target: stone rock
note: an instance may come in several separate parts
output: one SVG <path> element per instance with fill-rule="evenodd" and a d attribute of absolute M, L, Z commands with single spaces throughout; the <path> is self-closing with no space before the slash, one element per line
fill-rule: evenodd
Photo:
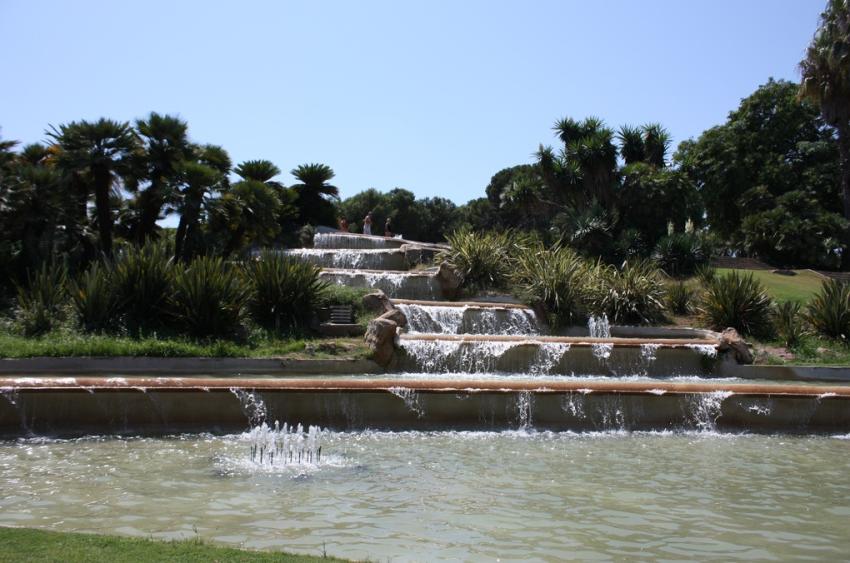
<path fill-rule="evenodd" d="M 386 312 L 379 317 L 380 318 L 391 320 L 397 324 L 397 326 L 403 328 L 407 326 L 407 320 L 406 316 L 400 309 L 393 307 L 392 310 Z"/>
<path fill-rule="evenodd" d="M 397 332 L 398 326 L 394 321 L 387 318 L 379 317 L 370 321 L 367 328 L 365 338 L 366 344 L 372 351 L 372 356 L 374 361 L 383 367 L 387 367 L 391 363 L 395 353 L 395 339 Z"/>
<path fill-rule="evenodd" d="M 746 342 L 734 328 L 728 328 L 721 333 L 720 342 L 718 348 L 718 352 L 724 352 L 731 351 L 736 361 L 740 364 L 752 364 L 754 360 L 751 350 Z"/>
<path fill-rule="evenodd" d="M 443 263 L 438 267 L 437 277 L 442 289 L 445 298 L 452 299 L 458 294 L 463 279 L 451 268 L 447 264 Z"/>
<path fill-rule="evenodd" d="M 362 303 L 366 309 L 379 315 L 395 309 L 390 300 L 384 293 L 383 291 L 377 290 L 363 296 Z"/>

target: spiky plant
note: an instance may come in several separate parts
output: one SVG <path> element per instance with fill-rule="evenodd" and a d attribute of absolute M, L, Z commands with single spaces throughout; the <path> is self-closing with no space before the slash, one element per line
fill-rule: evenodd
<path fill-rule="evenodd" d="M 707 285 L 701 297 L 698 309 L 700 317 L 712 329 L 721 330 L 731 327 L 744 335 L 767 335 L 771 328 L 771 300 L 762 284 L 751 274 L 741 275 L 736 270 L 725 275 L 717 277 Z"/>
<path fill-rule="evenodd" d="M 649 259 L 630 262 L 625 262 L 619 268 L 597 264 L 594 275 L 595 281 L 591 286 L 590 308 L 593 314 L 606 314 L 611 321 L 620 324 L 650 324 L 658 322 L 665 318 L 666 291 L 660 270 Z"/>
<path fill-rule="evenodd" d="M 489 232 L 479 233 L 464 229 L 450 234 L 447 238 L 450 248 L 439 253 L 436 257 L 436 261 L 449 267 L 460 277 L 464 289 L 469 291 L 506 288 L 511 275 L 515 268 L 514 261 L 531 243 L 529 238 L 515 232 Z"/>
<path fill-rule="evenodd" d="M 679 281 L 669 285 L 667 289 L 667 306 L 672 313 L 678 315 L 686 315 L 690 313 L 692 309 L 692 302 L 696 293 L 690 286 L 683 282 Z"/>
<path fill-rule="evenodd" d="M 537 247 L 518 254 L 511 278 L 518 294 L 525 301 L 546 311 L 549 324 L 554 327 L 584 323 L 587 316 L 586 308 L 588 265 L 576 252 L 567 247 L 556 247 L 552 249 Z"/>
<path fill-rule="evenodd" d="M 792 301 L 777 303 L 772 313 L 772 317 L 774 332 L 787 348 L 793 347 L 799 344 L 802 339 L 808 334 L 801 310 L 800 303 Z"/>
<path fill-rule="evenodd" d="M 700 282 L 701 284 L 706 285 L 713 281 L 717 276 L 717 270 L 712 266 L 708 264 L 704 264 L 697 267 L 694 273 L 696 277 Z"/>
<path fill-rule="evenodd" d="M 708 263 L 710 256 L 699 235 L 692 233 L 675 233 L 659 240 L 653 252 L 652 257 L 666 274 L 672 277 L 681 277 L 693 274 L 697 268 Z"/>
<path fill-rule="evenodd" d="M 73 309 L 78 325 L 86 332 L 97 332 L 113 327 L 117 324 L 120 308 L 120 302 L 113 280 L 112 271 L 109 265 L 95 262 L 75 280 L 69 282 L 69 292 Z"/>
<path fill-rule="evenodd" d="M 237 269 L 218 257 L 199 257 L 192 261 L 187 267 L 178 269 L 174 274 L 173 291 L 168 299 L 169 311 L 176 321 L 177 325 L 195 337 L 224 337 L 236 335 L 242 327 L 245 307 L 250 296 L 250 289 Z"/>
<path fill-rule="evenodd" d="M 806 317 L 817 333 L 832 338 L 847 340 L 850 335 L 850 284 L 839 280 L 830 279 L 823 282 L 819 291 L 808 304 Z"/>
<path fill-rule="evenodd" d="M 28 275 L 28 282 L 25 287 L 18 286 L 18 309 L 17 319 L 25 336 L 35 336 L 51 331 L 62 318 L 62 306 L 65 302 L 66 294 L 67 270 L 64 264 L 45 262 L 35 273 Z"/>
<path fill-rule="evenodd" d="M 174 266 L 169 247 L 162 243 L 150 243 L 141 248 L 129 247 L 125 249 L 116 257 L 111 276 L 121 306 L 119 310 L 127 327 L 132 331 L 155 329 L 162 326 L 168 296 L 171 292 L 171 286 L 173 278 Z"/>
<path fill-rule="evenodd" d="M 259 258 L 246 264 L 244 268 L 245 277 L 250 287 L 249 311 L 255 322 L 267 329 L 277 331 L 296 329 L 306 326 L 319 303 L 327 284 L 319 279 L 320 268 L 267 250 Z"/>

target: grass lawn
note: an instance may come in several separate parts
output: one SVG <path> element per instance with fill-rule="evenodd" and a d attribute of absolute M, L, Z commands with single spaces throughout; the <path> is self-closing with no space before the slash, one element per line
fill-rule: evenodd
<path fill-rule="evenodd" d="M 164 542 L 145 539 L 48 531 L 20 528 L 0 528 L 0 562 L 18 563 L 51 561 L 69 563 L 108 562 L 112 563 L 127 562 L 261 562 L 300 563 L 326 561 L 344 561 L 339 559 L 296 555 L 279 552 L 268 552 L 250 551 L 216 546 L 193 540 Z"/>
<path fill-rule="evenodd" d="M 121 356 L 144 357 L 211 357 L 260 358 L 277 357 L 306 359 L 343 358 L 364 358 L 369 352 L 362 338 L 308 339 L 283 339 L 265 338 L 245 343 L 223 340 L 200 342 L 187 339 L 151 336 L 138 338 L 104 335 L 89 335 L 72 332 L 56 331 L 40 337 L 30 338 L 6 332 L 0 332 L 0 358 L 51 357 L 112 357 Z"/>
<path fill-rule="evenodd" d="M 797 301 L 803 303 L 807 302 L 819 289 L 824 278 L 816 273 L 806 270 L 795 270 L 797 275 L 790 276 L 773 273 L 769 270 L 735 270 L 740 274 L 752 273 L 754 277 L 762 282 L 770 295 L 777 301 Z M 720 275 L 725 275 L 733 270 L 720 268 L 716 271 Z"/>

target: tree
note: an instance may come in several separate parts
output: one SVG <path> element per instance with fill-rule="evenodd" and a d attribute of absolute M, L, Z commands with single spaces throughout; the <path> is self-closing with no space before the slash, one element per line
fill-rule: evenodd
<path fill-rule="evenodd" d="M 327 165 L 315 163 L 300 165 L 290 172 L 299 182 L 291 187 L 298 195 L 297 203 L 299 210 L 300 219 L 303 224 L 322 225 L 336 225 L 336 204 L 339 200 L 339 188 L 328 183 L 335 175 L 334 171 Z"/>
<path fill-rule="evenodd" d="M 140 180 L 147 181 L 149 185 L 138 194 L 135 204 L 138 210 L 138 219 L 134 229 L 136 241 L 141 244 L 154 236 L 156 225 L 166 203 L 173 203 L 177 194 L 176 190 L 182 162 L 191 157 L 192 148 L 187 136 L 188 124 L 177 117 L 151 112 L 147 119 L 136 120 L 136 126 L 144 147 L 144 154 L 140 164 Z"/>
<path fill-rule="evenodd" d="M 833 170 L 837 169 L 838 156 L 834 146 L 833 135 L 813 105 L 797 98 L 798 86 L 790 82 L 770 80 L 741 102 L 739 108 L 729 114 L 727 122 L 706 131 L 695 141 L 682 142 L 674 156 L 674 162 L 694 185 L 704 203 L 710 229 L 737 247 L 744 237 L 741 226 L 746 216 L 772 206 L 774 199 L 790 191 L 801 190 L 815 197 L 826 212 L 841 211 L 841 205 Z"/>
<path fill-rule="evenodd" d="M 820 25 L 806 53 L 806 57 L 800 64 L 802 79 L 800 90 L 802 97 L 812 100 L 818 105 L 825 121 L 836 130 L 840 157 L 841 179 L 844 217 L 850 221 L 850 0 L 828 0 L 825 11 L 821 15 Z"/>
<path fill-rule="evenodd" d="M 58 163 L 61 169 L 85 187 L 86 193 L 94 193 L 97 224 L 101 250 L 107 257 L 112 255 L 112 240 L 113 220 L 110 198 L 113 187 L 132 170 L 130 159 L 139 149 L 139 142 L 128 122 L 118 122 L 102 118 L 95 122 L 80 121 L 54 127 L 46 133 L 58 144 Z"/>

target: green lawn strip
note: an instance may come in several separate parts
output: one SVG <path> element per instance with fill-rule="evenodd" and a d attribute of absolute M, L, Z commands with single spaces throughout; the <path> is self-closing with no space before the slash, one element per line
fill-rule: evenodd
<path fill-rule="evenodd" d="M 69 563 L 108 562 L 112 563 L 127 562 L 264 562 L 293 563 L 344 561 L 339 559 L 289 554 L 290 553 L 251 551 L 213 545 L 194 540 L 184 541 L 157 541 L 148 539 L 39 530 L 23 528 L 0 528 L 0 562 L 60 562 Z"/>
<path fill-rule="evenodd" d="M 289 357 L 310 358 L 365 357 L 368 353 L 361 339 L 263 339 L 253 343 L 245 344 L 229 341 L 198 342 L 177 338 L 164 338 L 146 337 L 138 338 L 57 332 L 33 339 L 8 333 L 0 333 L 0 358 L 53 357 L 173 357 L 254 358 Z"/>
<path fill-rule="evenodd" d="M 796 346 L 789 350 L 794 356 L 790 361 L 773 354 L 757 354 L 757 363 L 765 365 L 814 366 L 850 366 L 850 346 L 842 342 L 814 336 L 807 336 Z M 783 348 L 782 343 L 777 341 L 768 341 L 764 342 L 752 341 L 758 351 L 767 348 Z"/>
<path fill-rule="evenodd" d="M 751 274 L 763 283 L 769 294 L 777 301 L 797 301 L 803 303 L 808 302 L 819 290 L 824 278 L 818 274 L 809 270 L 795 270 L 796 275 L 792 276 L 777 274 L 769 270 L 735 270 L 740 274 Z M 731 269 L 718 269 L 716 273 L 723 275 L 732 271 Z"/>

